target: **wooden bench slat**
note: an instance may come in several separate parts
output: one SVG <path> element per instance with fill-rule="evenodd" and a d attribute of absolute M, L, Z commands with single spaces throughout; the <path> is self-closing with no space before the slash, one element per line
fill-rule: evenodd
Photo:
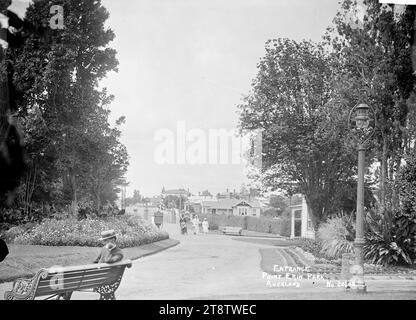
<path fill-rule="evenodd" d="M 101 279 L 107 279 L 112 280 L 118 277 L 118 275 L 101 275 L 98 277 L 76 278 L 72 278 L 59 280 L 61 285 L 67 286 L 73 283 L 87 282 L 89 281 Z M 49 282 L 44 281 L 44 282 L 38 284 L 38 289 L 46 288 L 50 288 L 51 286 L 50 282 L 48 281 Z M 54 285 L 58 285 L 56 284 L 54 283 Z"/>
<path fill-rule="evenodd" d="M 96 281 L 87 284 L 87 283 L 79 285 L 80 284 L 74 284 L 70 286 L 65 287 L 61 289 L 59 289 L 45 288 L 36 292 L 36 296 L 42 296 L 57 293 L 67 292 L 80 290 L 89 289 L 101 286 L 107 284 L 102 282 L 104 281 Z"/>
<path fill-rule="evenodd" d="M 80 278 L 85 278 L 98 277 L 104 275 L 120 274 L 122 270 L 108 270 L 103 272 L 87 273 L 82 273 L 84 272 L 78 273 L 74 273 L 70 274 L 64 273 L 62 275 L 56 274 L 51 275 L 46 278 L 39 281 L 39 285 L 42 285 L 44 282 L 47 283 L 53 278 L 71 279 L 72 277 L 73 279 Z"/>
<path fill-rule="evenodd" d="M 59 291 L 65 292 L 68 291 L 73 291 L 83 289 L 92 288 L 110 283 L 115 282 L 113 281 L 117 279 L 102 278 L 98 278 L 100 279 L 92 279 L 85 281 L 80 282 L 80 281 L 68 283 L 63 284 L 63 288 L 52 288 L 48 286 L 48 287 L 39 288 L 36 292 L 36 296 L 41 295 L 45 295 L 58 292 Z"/>
<path fill-rule="evenodd" d="M 42 279 L 41 278 L 40 283 L 45 282 L 49 282 L 51 278 L 55 277 L 59 277 L 62 273 L 65 279 L 68 279 L 66 278 L 86 277 L 97 276 L 103 274 L 118 274 L 124 271 L 124 270 L 123 266 L 119 268 L 110 268 L 104 269 L 88 270 L 76 271 L 78 272 L 73 271 L 68 273 L 69 272 L 55 273 L 49 273 L 46 279 Z"/>
<path fill-rule="evenodd" d="M 66 282 L 70 281 L 74 281 L 78 280 L 95 278 L 106 277 L 110 277 L 110 278 L 119 276 L 123 273 L 123 269 L 116 272 L 109 270 L 110 271 L 91 274 L 73 274 L 68 276 L 67 274 L 57 275 L 53 277 L 47 277 L 46 279 L 42 279 L 39 283 L 40 286 L 49 284 L 52 279 L 53 282 L 62 281 Z"/>
<path fill-rule="evenodd" d="M 106 271 L 112 270 L 112 268 L 101 268 L 99 269 L 90 269 L 84 270 L 82 269 L 80 270 L 66 271 L 63 269 L 60 270 L 55 272 L 48 272 L 48 276 L 52 276 L 63 273 L 68 275 L 85 274 L 91 274 L 103 272 L 108 272 Z M 113 268 L 114 271 L 115 270 L 123 269 L 123 267 L 119 267 L 121 268 Z"/>
<path fill-rule="evenodd" d="M 103 263 L 95 264 L 91 264 L 79 266 L 69 266 L 60 268 L 57 272 L 61 272 L 61 271 L 66 273 L 68 272 L 75 271 L 94 270 L 108 268 L 114 268 L 118 266 L 123 267 L 127 266 L 128 268 L 132 264 L 130 260 L 126 260 L 124 261 L 111 264 Z"/>
<path fill-rule="evenodd" d="M 63 268 L 58 270 L 55 272 L 50 272 L 49 270 L 48 274 L 54 274 L 63 272 L 66 274 L 78 273 L 83 272 L 87 273 L 92 272 L 96 272 L 109 270 L 114 269 L 124 268 L 123 266 L 113 267 L 115 268 L 108 267 L 102 268 L 88 269 L 70 270 L 68 271 Z"/>

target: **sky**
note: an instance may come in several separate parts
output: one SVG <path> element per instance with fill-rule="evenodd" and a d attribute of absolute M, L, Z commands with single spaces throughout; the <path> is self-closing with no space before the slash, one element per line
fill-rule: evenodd
<path fill-rule="evenodd" d="M 237 106 L 248 93 L 257 71 L 256 67 L 261 57 L 265 54 L 264 45 L 267 40 L 284 37 L 296 40 L 308 39 L 319 41 L 325 30 L 329 26 L 339 7 L 338 1 L 333 0 L 102 0 L 110 15 L 107 25 L 115 32 L 116 38 L 110 45 L 118 51 L 119 71 L 109 73 L 102 85 L 107 87 L 109 92 L 115 95 L 115 100 L 110 107 L 112 124 L 120 116 L 126 116 L 126 123 L 121 128 L 123 134 L 121 140 L 126 146 L 131 160 L 127 176 L 127 195 L 131 196 L 136 188 L 145 196 L 159 195 L 163 186 L 167 189 L 182 188 L 189 189 L 194 194 L 207 189 L 213 194 L 230 189 L 239 190 L 243 183 L 248 184 L 243 164 L 160 164 L 155 157 L 156 151 L 162 142 L 154 139 L 161 130 L 172 132 L 175 150 L 179 142 L 177 128 L 179 123 L 186 126 L 185 132 L 195 129 L 207 133 L 211 129 L 234 130 L 238 123 Z M 21 11 L 25 0 L 14 1 L 13 5 Z M 186 148 L 193 142 L 187 141 Z"/>

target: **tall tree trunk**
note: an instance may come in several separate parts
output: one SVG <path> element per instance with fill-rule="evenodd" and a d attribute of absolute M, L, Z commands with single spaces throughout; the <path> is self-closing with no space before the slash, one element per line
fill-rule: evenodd
<path fill-rule="evenodd" d="M 317 202 L 312 200 L 309 195 L 305 195 L 305 198 L 307 206 L 310 219 L 311 219 L 314 230 L 315 230 L 316 233 L 318 229 L 321 222 L 321 216 L 320 211 L 321 213 L 322 209 L 318 204 L 317 206 Z"/>
<path fill-rule="evenodd" d="M 392 208 L 395 213 L 399 208 L 400 203 L 399 202 L 399 197 L 396 182 L 396 177 L 398 172 L 399 172 L 401 165 L 401 156 L 402 155 L 398 154 L 394 157 L 394 165 L 395 167 L 393 180 L 392 187 Z"/>
<path fill-rule="evenodd" d="M 381 212 L 384 212 L 386 205 L 386 196 L 387 182 L 386 184 L 387 179 L 387 175 L 388 171 L 387 166 L 388 159 L 387 154 L 387 143 L 385 135 L 383 133 L 383 144 L 381 162 L 380 183 L 380 206 Z"/>
<path fill-rule="evenodd" d="M 96 202 L 97 212 L 100 212 L 101 204 L 101 198 L 100 193 L 101 195 L 100 191 L 97 191 L 96 196 Z"/>
<path fill-rule="evenodd" d="M 388 191 L 386 195 L 387 195 L 388 207 L 389 210 L 392 210 L 393 200 L 394 180 L 394 156 L 393 156 L 389 158 L 388 169 Z"/>
<path fill-rule="evenodd" d="M 24 197 L 23 201 L 24 205 L 24 213 L 26 216 L 30 216 L 31 212 L 31 207 L 32 197 L 34 190 L 36 181 L 37 169 L 36 164 L 34 164 L 31 170 L 30 169 L 26 176 L 26 180 L 24 186 Z"/>
<path fill-rule="evenodd" d="M 72 200 L 71 207 L 72 213 L 75 217 L 78 213 L 78 204 L 77 193 L 76 178 L 74 173 L 72 169 L 70 172 L 70 180 L 72 192 Z"/>

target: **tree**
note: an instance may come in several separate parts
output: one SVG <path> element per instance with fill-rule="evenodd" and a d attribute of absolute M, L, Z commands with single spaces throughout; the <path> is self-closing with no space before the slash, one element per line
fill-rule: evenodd
<path fill-rule="evenodd" d="M 171 195 L 167 195 L 167 196 L 163 198 L 163 205 L 168 208 L 174 208 L 183 209 L 184 207 L 184 203 L 186 199 L 182 196 Z"/>
<path fill-rule="evenodd" d="M 139 190 L 134 190 L 133 195 L 133 199 L 135 199 L 135 201 L 141 202 L 142 198 L 142 197 Z"/>
<path fill-rule="evenodd" d="M 336 64 L 326 52 L 322 45 L 306 41 L 300 43 L 287 39 L 277 39 L 266 42 L 266 54 L 258 65 L 258 74 L 252 85 L 252 91 L 240 106 L 240 131 L 263 129 L 263 167 L 257 177 L 265 187 L 274 190 L 283 190 L 289 194 L 302 193 L 305 197 L 311 212 L 312 222 L 316 228 L 333 210 L 337 210 L 336 195 L 338 190 L 351 179 L 356 161 L 355 153 L 351 152 L 351 146 L 344 142 L 346 135 L 346 112 L 333 100 L 332 91 L 333 71 Z"/>
<path fill-rule="evenodd" d="M 249 192 L 246 187 L 244 183 L 241 186 L 240 190 L 239 195 L 243 198 L 249 194 Z"/>
<path fill-rule="evenodd" d="M 127 206 L 132 205 L 143 202 L 144 198 L 141 195 L 139 190 L 134 190 L 133 195 L 131 198 L 126 198 L 126 204 Z"/>
<path fill-rule="evenodd" d="M 23 46 L 10 53 L 15 66 L 15 86 L 25 93 L 18 106 L 20 119 L 26 132 L 25 140 L 32 177 L 37 195 L 44 200 L 55 201 L 53 193 L 63 201 L 71 200 L 75 211 L 80 197 L 87 197 L 93 201 L 98 209 L 104 201 L 115 201 L 122 176 L 127 170 L 128 158 L 126 149 L 119 140 L 121 133 L 119 126 L 125 121 L 121 118 L 113 129 L 108 122 L 109 111 L 107 107 L 113 98 L 105 89 L 100 89 L 99 84 L 109 71 L 117 71 L 116 51 L 107 46 L 114 38 L 114 32 L 104 26 L 109 14 L 99 1 L 62 0 L 55 3 L 63 6 L 65 14 L 65 28 L 56 30 L 48 29 L 43 32 L 34 32 L 26 36 Z M 48 25 L 50 17 L 50 2 L 46 0 L 39 0 L 32 3 L 27 10 L 26 19 L 36 30 L 42 30 L 42 26 Z M 50 190 L 45 186 L 53 186 L 55 190 Z"/>
<path fill-rule="evenodd" d="M 401 210 L 404 215 L 408 216 L 413 218 L 416 225 L 416 151 L 411 154 L 407 155 L 406 160 L 406 164 L 401 167 L 398 177 L 398 181 L 397 186 L 399 191 L 399 195 L 401 199 Z M 416 229 L 414 231 L 416 234 Z"/>
<path fill-rule="evenodd" d="M 334 20 L 334 25 L 329 29 L 325 36 L 326 43 L 333 48 L 333 56 L 342 64 L 339 73 L 338 90 L 347 105 L 351 107 L 358 101 L 363 100 L 375 108 L 377 116 L 377 128 L 374 143 L 376 152 L 375 157 L 380 164 L 379 179 L 379 195 L 382 211 L 387 207 L 393 207 L 393 212 L 398 208 L 399 200 L 394 183 L 404 155 L 409 150 L 412 143 L 415 139 L 414 131 L 409 127 L 412 111 L 415 107 L 411 100 L 414 88 L 415 78 L 412 66 L 413 46 L 415 35 L 416 8 L 412 6 L 405 6 L 402 13 L 395 12 L 395 5 L 384 5 L 375 0 L 365 0 L 362 5 L 363 20 L 357 25 L 351 25 L 350 16 L 352 11 L 359 7 L 356 1 L 344 0 L 340 11 Z"/>
<path fill-rule="evenodd" d="M 118 128 L 125 120 L 120 118 L 116 127 L 112 129 L 108 127 L 104 134 L 98 134 L 95 138 L 90 140 L 88 146 L 88 153 L 90 153 L 88 164 L 88 170 L 86 176 L 89 180 L 82 180 L 85 187 L 91 190 L 91 194 L 98 211 L 103 201 L 115 202 L 118 190 L 117 186 L 121 185 L 124 176 L 127 170 L 128 162 L 128 155 L 125 146 L 121 144 L 119 140 L 121 132 Z"/>
<path fill-rule="evenodd" d="M 270 201 L 269 203 L 270 207 L 274 208 L 278 216 L 281 216 L 283 213 L 288 207 L 287 198 L 286 200 L 283 196 L 277 195 L 274 195 L 270 196 Z"/>
<path fill-rule="evenodd" d="M 13 48 L 18 47 L 21 43 L 21 34 L 26 24 L 13 12 L 6 9 L 11 5 L 11 0 L 0 0 L 0 13 L 8 18 L 7 26 L 2 25 L 2 21 L 0 21 L 0 120 L 0 174 L 1 178 L 0 191 L 0 202 L 5 202 L 9 205 L 15 195 L 14 191 L 18 187 L 20 180 L 26 169 L 24 158 L 24 149 L 22 145 L 22 139 L 18 124 L 14 115 L 17 108 L 16 101 L 21 98 L 21 93 L 14 87 L 13 80 L 14 68 L 8 57 L 9 48 Z M 19 31 L 11 33 L 12 28 Z"/>

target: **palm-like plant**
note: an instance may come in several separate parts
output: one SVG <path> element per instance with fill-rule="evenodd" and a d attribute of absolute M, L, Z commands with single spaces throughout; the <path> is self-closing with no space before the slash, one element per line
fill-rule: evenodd
<path fill-rule="evenodd" d="M 355 230 L 352 221 L 352 215 L 348 216 L 344 214 L 340 214 L 329 219 L 319 227 L 318 232 L 318 237 L 322 243 L 322 253 L 331 258 L 340 258 L 343 253 L 352 253 L 354 250 L 353 242 Z"/>
<path fill-rule="evenodd" d="M 367 212 L 366 219 L 366 224 L 367 230 L 364 248 L 365 258 L 372 262 L 372 263 L 384 265 L 384 266 L 398 264 L 413 264 L 411 248 L 406 248 L 406 244 L 409 243 L 414 246 L 414 238 L 412 242 L 413 235 L 404 233 L 403 227 L 408 225 L 404 224 L 400 213 L 394 214 L 388 210 L 381 211 L 372 209 Z"/>

